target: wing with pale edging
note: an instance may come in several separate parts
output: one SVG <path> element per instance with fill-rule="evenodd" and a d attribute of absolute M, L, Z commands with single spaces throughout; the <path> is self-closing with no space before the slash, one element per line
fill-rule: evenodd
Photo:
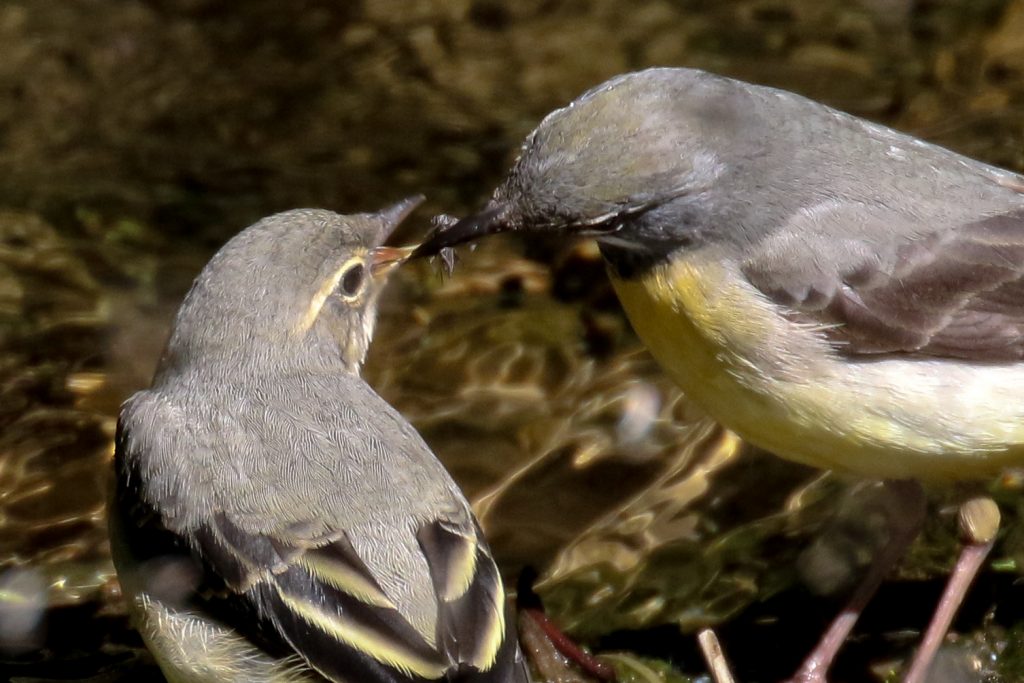
<path fill-rule="evenodd" d="M 986 362 L 1012 362 L 1024 359 L 1024 208 L 1003 214 L 984 217 L 948 229 L 920 230 L 913 239 L 901 239 L 897 236 L 914 233 L 913 229 L 891 231 L 893 236 L 864 242 L 848 239 L 818 239 L 820 224 L 790 224 L 787 233 L 801 237 L 773 245 L 743 265 L 749 281 L 775 303 L 787 309 L 794 320 L 818 326 L 839 353 L 850 357 L 895 354 L 908 358 L 949 358 Z M 847 221 L 854 227 L 865 220 L 860 207 L 852 205 L 828 215 L 828 222 Z M 906 225 L 910 219 L 893 213 L 892 225 Z"/>
<path fill-rule="evenodd" d="M 217 614 L 259 620 L 258 630 L 250 623 L 238 623 L 240 633 L 269 632 L 329 680 L 381 682 L 448 680 L 512 683 L 528 682 L 513 630 L 506 627 L 504 590 L 494 562 L 474 520 L 448 520 L 443 513 L 419 525 L 415 536 L 429 571 L 437 607 L 436 635 L 427 638 L 408 621 L 352 544 L 346 529 L 338 527 L 330 515 L 320 516 L 311 508 L 307 522 L 264 534 L 248 531 L 221 509 L 176 531 L 201 562 L 207 574 L 208 602 L 228 602 L 232 607 Z M 130 484 L 158 517 L 163 513 L 162 528 L 176 530 L 179 524 L 146 490 L 150 482 L 140 481 L 142 468 L 136 466 L 147 448 L 159 447 L 160 436 L 151 432 L 154 425 L 171 425 L 150 414 L 142 421 L 151 429 L 135 431 L 139 401 L 123 410 L 117 447 L 119 485 Z M 163 439 L 164 443 L 182 444 L 182 439 Z M 160 409 L 152 401 L 142 409 Z M 390 504 L 385 493 L 380 504 Z"/>

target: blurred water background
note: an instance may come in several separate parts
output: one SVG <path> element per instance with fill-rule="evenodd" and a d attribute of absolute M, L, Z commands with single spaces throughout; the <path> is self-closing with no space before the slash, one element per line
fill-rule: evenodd
<path fill-rule="evenodd" d="M 265 214 L 305 205 L 355 213 L 423 192 L 429 200 L 395 242 L 421 237 L 433 212 L 460 213 L 479 206 L 513 157 L 520 141 L 544 114 L 612 75 L 651 65 L 686 65 L 792 90 L 997 164 L 1024 170 L 1024 0 L 374 0 L 223 3 L 207 0 L 1 0 L 0 5 L 0 680 L 160 681 L 159 673 L 128 626 L 109 558 L 103 509 L 117 405 L 149 380 L 175 308 L 200 266 L 225 239 Z M 878 487 L 827 475 L 752 450 L 698 412 L 660 372 L 625 323 L 592 244 L 524 246 L 502 237 L 465 256 L 451 279 L 441 279 L 427 263 L 405 267 L 391 281 L 367 371 L 369 381 L 415 423 L 472 498 L 509 580 L 531 566 L 552 616 L 587 644 L 610 653 L 633 680 L 699 680 L 705 670 L 691 634 L 702 625 L 716 625 L 741 681 L 774 681 L 792 671 L 883 538 Z M 1000 502 L 1006 526 L 942 656 L 942 681 L 1024 681 L 1024 535 L 1020 476 L 1012 472 L 986 486 Z M 886 681 L 917 640 L 955 555 L 955 491 L 935 490 L 928 530 L 873 605 L 836 667 L 838 681 Z"/>

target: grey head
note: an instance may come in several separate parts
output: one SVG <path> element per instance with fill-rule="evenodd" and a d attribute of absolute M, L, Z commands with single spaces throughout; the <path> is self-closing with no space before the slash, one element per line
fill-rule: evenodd
<path fill-rule="evenodd" d="M 549 114 L 525 140 L 516 163 L 484 209 L 453 224 L 441 226 L 414 254 L 425 256 L 487 234 L 509 231 L 596 236 L 607 259 L 622 274 L 668 258 L 675 250 L 725 243 L 742 247 L 761 240 L 800 211 L 833 200 L 906 207 L 909 214 L 927 215 L 928 207 L 947 198 L 950 206 L 977 201 L 998 170 L 786 91 L 754 85 L 692 69 L 658 68 L 618 76 L 588 91 L 567 106 Z"/>
<path fill-rule="evenodd" d="M 482 211 L 438 230 L 419 249 L 414 256 L 427 255 L 486 234 L 509 231 L 523 231 L 597 236 L 602 243 L 646 246 L 659 251 L 700 236 L 680 231 L 680 224 L 696 224 L 695 220 L 651 221 L 652 213 L 671 204 L 676 212 L 695 212 L 726 168 L 720 150 L 716 150 L 715 141 L 726 143 L 745 127 L 750 93 L 747 84 L 695 70 L 660 68 L 622 75 L 591 89 L 564 108 L 551 112 L 527 138 L 511 171 Z M 750 155 L 757 155 L 757 148 L 749 148 Z"/>
<path fill-rule="evenodd" d="M 683 196 L 692 196 L 706 190 L 721 173 L 721 163 L 711 142 L 725 126 L 737 128 L 736 114 L 743 111 L 744 89 L 735 81 L 688 69 L 655 69 L 620 76 L 589 90 L 569 105 L 548 115 L 525 141 L 512 171 L 495 193 L 489 208 L 503 207 L 510 229 L 550 229 L 606 235 L 628 219 Z"/>
<path fill-rule="evenodd" d="M 231 375 L 238 372 L 255 373 L 338 367 L 357 375 L 373 335 L 378 296 L 393 265 L 400 262 L 393 249 L 381 246 L 394 229 L 423 199 L 413 196 L 377 213 L 341 215 L 325 210 L 303 209 L 284 212 L 263 219 L 242 231 L 217 252 L 197 277 L 178 312 L 171 335 L 154 380 L 154 387 L 167 378 L 193 373 Z"/>

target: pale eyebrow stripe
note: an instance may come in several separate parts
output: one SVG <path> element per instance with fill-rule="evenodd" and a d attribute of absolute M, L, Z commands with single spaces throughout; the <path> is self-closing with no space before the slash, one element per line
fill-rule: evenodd
<path fill-rule="evenodd" d="M 365 263 L 365 254 L 361 254 L 347 260 L 328 278 L 322 284 L 312 299 L 309 308 L 297 327 L 298 333 L 304 333 L 309 329 L 318 317 L 327 298 L 336 288 L 345 271 L 355 263 Z"/>

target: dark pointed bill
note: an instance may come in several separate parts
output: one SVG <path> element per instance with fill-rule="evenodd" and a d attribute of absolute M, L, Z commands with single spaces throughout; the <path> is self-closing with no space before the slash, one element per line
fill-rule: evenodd
<path fill-rule="evenodd" d="M 437 255 L 456 246 L 484 236 L 501 232 L 508 229 L 508 225 L 505 219 L 505 207 L 498 206 L 489 208 L 466 217 L 450 224 L 440 223 L 412 253 L 409 258 L 417 258 Z"/>
<path fill-rule="evenodd" d="M 400 224 L 418 207 L 425 201 L 425 195 L 415 195 L 401 200 L 379 212 L 378 216 L 382 219 L 382 225 L 372 244 L 382 245 Z"/>
<path fill-rule="evenodd" d="M 381 227 L 372 244 L 376 245 L 371 250 L 370 262 L 372 276 L 377 277 L 386 274 L 409 258 L 413 247 L 390 247 L 382 245 L 406 218 L 426 200 L 422 194 L 405 198 L 377 213 L 382 222 Z"/>

